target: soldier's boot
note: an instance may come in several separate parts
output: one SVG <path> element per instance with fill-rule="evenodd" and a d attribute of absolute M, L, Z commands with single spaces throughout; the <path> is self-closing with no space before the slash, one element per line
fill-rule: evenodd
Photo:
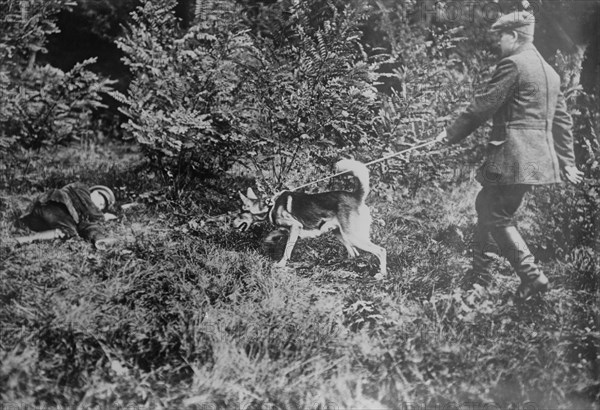
<path fill-rule="evenodd" d="M 523 301 L 527 300 L 536 294 L 545 292 L 548 288 L 549 281 L 536 265 L 534 257 L 529 250 L 525 242 L 515 226 L 509 226 L 507 227 L 497 227 L 492 229 L 492 236 L 500 248 L 502 256 L 506 257 L 521 280 L 521 283 L 517 289 L 515 296 L 517 300 Z"/>
<path fill-rule="evenodd" d="M 489 286 L 493 279 L 492 268 L 495 259 L 494 254 L 498 255 L 499 251 L 498 247 L 488 229 L 478 224 L 476 228 L 472 244 L 472 266 L 467 272 L 463 281 L 463 288 L 467 289 L 471 287 L 475 284 L 485 287 Z"/>

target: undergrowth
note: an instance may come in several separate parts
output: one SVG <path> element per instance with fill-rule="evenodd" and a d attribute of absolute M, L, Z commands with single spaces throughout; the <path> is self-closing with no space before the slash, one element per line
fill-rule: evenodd
<path fill-rule="evenodd" d="M 270 253 L 261 243 L 269 228 L 261 225 L 242 235 L 227 226 L 228 213 L 237 208 L 236 192 L 249 182 L 233 175 L 220 181 L 198 181 L 194 189 L 176 195 L 149 171 L 138 171 L 138 153 L 125 146 L 100 147 L 88 145 L 33 155 L 29 166 L 2 177 L 0 233 L 0 321 L 0 399 L 6 404 L 100 409 L 111 408 L 325 409 L 330 408 L 454 408 L 469 408 L 534 409 L 596 409 L 600 395 L 598 350 L 600 346 L 598 292 L 572 278 L 582 275 L 598 278 L 577 260 L 546 260 L 542 265 L 554 286 L 545 297 L 521 306 L 512 304 L 510 296 L 519 282 L 503 265 L 490 289 L 461 290 L 458 284 L 469 261 L 468 250 L 475 219 L 472 205 L 478 188 L 472 181 L 445 188 L 422 188 L 411 198 L 370 196 L 374 219 L 372 240 L 388 249 L 389 278 L 379 282 L 372 279 L 378 268 L 374 257 L 363 254 L 356 260 L 347 261 L 344 248 L 329 235 L 298 243 L 288 269 L 274 269 Z M 118 212 L 119 219 L 105 224 L 112 235 L 134 238 L 101 252 L 79 239 L 11 246 L 9 236 L 25 233 L 12 226 L 12 217 L 42 189 L 77 181 L 112 184 L 120 204 L 136 201 L 139 206 Z"/>

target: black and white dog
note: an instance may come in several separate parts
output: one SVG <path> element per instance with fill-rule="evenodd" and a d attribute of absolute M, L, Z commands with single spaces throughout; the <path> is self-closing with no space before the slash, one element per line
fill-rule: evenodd
<path fill-rule="evenodd" d="M 334 191 L 312 194 L 284 191 L 276 196 L 270 204 L 256 196 L 252 189 L 248 188 L 246 195 L 239 193 L 243 203 L 241 211 L 233 222 L 235 228 L 245 232 L 253 223 L 268 219 L 275 227 L 288 230 L 289 234 L 283 257 L 276 265 L 285 266 L 298 239 L 318 236 L 331 230 L 344 245 L 350 258 L 358 255 L 357 248 L 372 253 L 380 260 L 380 272 L 375 278 L 380 279 L 386 276 L 386 250 L 370 241 L 371 214 L 364 201 L 369 192 L 369 173 L 367 167 L 359 161 L 345 159 L 335 164 L 339 172 L 350 171 L 358 181 L 355 191 Z"/>

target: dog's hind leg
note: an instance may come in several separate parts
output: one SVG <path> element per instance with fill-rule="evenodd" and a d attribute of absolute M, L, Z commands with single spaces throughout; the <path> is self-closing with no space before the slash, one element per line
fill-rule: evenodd
<path fill-rule="evenodd" d="M 380 273 L 375 276 L 376 279 L 383 279 L 387 274 L 387 254 L 385 248 L 379 246 L 372 243 L 370 239 L 370 234 L 371 218 L 369 209 L 364 204 L 357 209 L 357 214 L 352 214 L 348 220 L 349 224 L 343 225 L 342 223 L 340 231 L 343 238 L 352 246 L 373 254 L 377 257 L 380 263 Z"/>
<path fill-rule="evenodd" d="M 380 263 L 380 273 L 375 276 L 376 279 L 381 279 L 387 276 L 387 253 L 385 248 L 379 246 L 374 244 L 367 238 L 356 236 L 349 236 L 348 239 L 351 244 L 356 247 L 367 252 L 374 254 L 378 259 Z"/>
<path fill-rule="evenodd" d="M 284 267 L 291 256 L 292 251 L 299 237 L 301 227 L 294 225 L 290 229 L 289 236 L 287 240 L 284 252 L 282 259 L 275 264 L 275 266 Z"/>

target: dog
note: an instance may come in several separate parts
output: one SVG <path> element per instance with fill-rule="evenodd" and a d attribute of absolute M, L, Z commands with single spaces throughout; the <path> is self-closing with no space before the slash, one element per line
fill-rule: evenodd
<path fill-rule="evenodd" d="M 369 182 L 369 171 L 363 163 L 347 159 L 339 161 L 336 165 L 338 172 L 350 171 L 358 182 L 354 191 L 333 191 L 311 194 L 288 191 L 281 192 L 268 202 L 258 198 L 252 189 L 248 188 L 246 195 L 239 192 L 243 208 L 233 222 L 233 226 L 240 231 L 245 231 L 254 223 L 268 220 L 279 229 L 268 236 L 270 237 L 280 235 L 282 230 L 287 230 L 289 233 L 283 256 L 275 265 L 281 267 L 285 266 L 291 255 L 294 245 L 299 238 L 317 237 L 331 230 L 345 247 L 350 258 L 358 256 L 358 248 L 373 254 L 378 258 L 380 265 L 380 272 L 376 275 L 376 279 L 383 279 L 387 274 L 385 249 L 371 242 L 370 237 L 371 215 L 365 201 L 370 189 Z"/>

